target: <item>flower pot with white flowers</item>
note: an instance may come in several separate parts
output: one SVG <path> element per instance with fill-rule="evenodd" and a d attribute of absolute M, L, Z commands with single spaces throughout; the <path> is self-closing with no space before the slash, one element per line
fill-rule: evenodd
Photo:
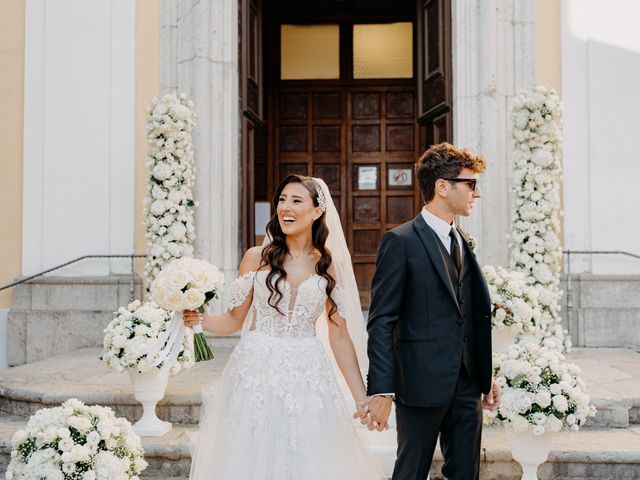
<path fill-rule="evenodd" d="M 101 358 L 108 366 L 115 369 L 120 373 L 127 371 L 133 387 L 135 398 L 143 405 L 143 415 L 133 426 L 134 431 L 140 436 L 161 436 L 171 430 L 172 423 L 160 420 L 156 413 L 156 405 L 164 397 L 170 373 L 174 374 L 185 368 L 189 368 L 194 364 L 193 335 L 183 326 L 182 321 L 172 319 L 172 313 L 151 302 L 142 303 L 136 300 L 126 307 L 122 307 L 116 312 L 116 316 L 104 331 L 105 335 L 103 341 L 104 351 Z"/>
<path fill-rule="evenodd" d="M 538 294 L 535 288 L 527 284 L 526 278 L 521 272 L 509 270 L 502 267 L 494 267 L 489 265 L 482 268 L 488 285 L 492 304 L 492 347 L 494 352 L 503 353 L 519 338 L 524 338 L 536 342 L 540 334 L 539 324 L 541 313 L 538 302 Z"/>
<path fill-rule="evenodd" d="M 491 423 L 504 425 L 507 431 L 507 437 L 512 450 L 513 458 L 521 464 L 523 472 L 522 480 L 537 480 L 537 466 L 546 461 L 551 445 L 552 434 L 563 430 L 578 431 L 585 423 L 588 417 L 595 415 L 595 409 L 591 404 L 585 385 L 579 376 L 580 368 L 576 365 L 566 362 L 564 356 L 556 350 L 533 343 L 521 343 L 511 346 L 507 353 L 494 356 L 494 374 L 497 382 L 502 388 L 502 401 L 496 412 L 485 412 L 485 416 Z"/>
<path fill-rule="evenodd" d="M 50 479 L 54 480 L 77 479 L 87 480 L 106 479 L 139 480 L 139 475 L 147 466 L 140 437 L 134 433 L 129 422 L 124 418 L 116 417 L 110 408 L 99 406 L 87 406 L 75 399 L 70 399 L 58 407 L 40 409 L 31 416 L 25 428 L 15 432 L 11 444 L 11 459 L 4 478 L 12 480 Z"/>

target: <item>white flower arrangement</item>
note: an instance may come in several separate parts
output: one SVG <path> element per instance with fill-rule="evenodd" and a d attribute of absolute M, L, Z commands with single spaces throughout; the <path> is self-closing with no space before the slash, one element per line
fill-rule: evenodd
<path fill-rule="evenodd" d="M 516 334 L 521 334 L 529 336 L 539 336 L 539 326 L 541 314 L 537 298 L 538 294 L 535 288 L 527 284 L 525 276 L 522 272 L 508 270 L 502 267 L 494 267 L 489 265 L 482 268 L 490 292 L 492 307 L 492 328 L 502 329 L 508 328 Z"/>
<path fill-rule="evenodd" d="M 13 436 L 11 458 L 5 477 L 9 480 L 30 480 L 39 479 L 60 480 L 139 480 L 138 476 L 147 466 L 140 437 L 134 433 L 129 422 L 123 418 L 116 417 L 110 408 L 99 406 L 87 406 L 75 399 L 69 399 L 59 407 L 41 409 L 31 416 L 25 429 L 18 430 Z"/>
<path fill-rule="evenodd" d="M 531 429 L 535 435 L 563 430 L 576 431 L 585 424 L 587 418 L 595 415 L 595 409 L 591 404 L 585 385 L 579 376 L 580 369 L 577 365 L 568 363 L 560 352 L 552 348 L 531 343 L 512 345 L 507 354 L 494 354 L 494 375 L 502 390 L 502 400 L 499 408 L 495 412 L 485 411 L 485 423 L 504 425 L 520 433 Z"/>
<path fill-rule="evenodd" d="M 150 349 L 169 326 L 171 319 L 171 313 L 152 302 L 141 303 L 137 300 L 124 307 L 120 307 L 115 317 L 104 330 L 103 346 L 104 350 L 101 359 L 110 367 L 115 369 L 120 373 L 128 369 L 136 370 L 141 373 L 146 372 L 153 368 L 160 368 L 164 367 L 164 361 L 152 367 L 160 352 L 156 350 L 152 358 L 148 358 Z M 188 331 L 182 339 L 182 347 L 171 367 L 172 375 L 183 369 L 187 369 L 194 365 L 194 354 L 193 335 Z"/>
<path fill-rule="evenodd" d="M 148 286 L 165 264 L 173 259 L 193 255 L 192 244 L 195 238 L 194 210 L 197 205 L 193 195 L 195 176 L 192 145 L 192 131 L 195 125 L 196 117 L 193 108 L 193 102 L 182 92 L 180 95 L 170 94 L 153 98 L 147 124 L 147 136 L 149 147 L 146 163 L 149 173 L 147 188 L 147 195 L 144 201 L 144 221 L 148 243 L 148 261 L 145 267 L 145 274 Z"/>
<path fill-rule="evenodd" d="M 212 300 L 219 297 L 219 293 L 224 287 L 224 276 L 216 267 L 205 261 L 187 257 L 173 261 L 162 269 L 151 286 L 150 290 L 153 300 L 165 309 L 180 312 L 187 310 L 197 310 L 203 314 Z M 201 326 L 197 324 L 194 328 L 194 345 L 196 362 L 212 359 L 213 355 L 207 343 Z"/>
<path fill-rule="evenodd" d="M 510 237 L 511 257 L 511 267 L 525 273 L 528 282 L 538 290 L 538 301 L 542 310 L 540 322 L 543 341 L 560 349 L 571 347 L 570 339 L 561 326 L 560 309 L 561 292 L 559 288 L 562 259 L 562 249 L 560 237 L 560 209 L 561 153 L 562 149 L 561 134 L 561 107 L 559 99 L 554 91 L 541 86 L 524 89 L 515 99 L 512 113 L 514 145 L 514 180 L 515 206 Z"/>

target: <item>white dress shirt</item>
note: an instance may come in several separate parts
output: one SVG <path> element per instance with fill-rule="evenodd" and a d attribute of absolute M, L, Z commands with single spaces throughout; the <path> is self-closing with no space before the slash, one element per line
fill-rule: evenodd
<path fill-rule="evenodd" d="M 453 226 L 456 239 L 457 239 L 459 248 L 461 249 L 462 243 L 460 236 L 455 224 L 455 220 L 450 224 L 428 211 L 425 205 L 422 210 L 421 213 L 427 225 L 433 229 L 449 254 L 451 254 L 451 241 L 450 232 Z M 459 254 L 462 254 L 461 250 Z"/>

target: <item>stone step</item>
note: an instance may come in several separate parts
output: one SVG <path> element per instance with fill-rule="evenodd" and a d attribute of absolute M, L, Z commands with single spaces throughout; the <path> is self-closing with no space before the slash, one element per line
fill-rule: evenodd
<path fill-rule="evenodd" d="M 130 301 L 131 275 L 110 275 L 108 276 L 85 276 L 80 277 L 66 276 L 44 276 L 16 286 L 13 290 L 13 309 L 17 310 L 38 311 L 64 311 L 68 310 L 81 311 L 104 311 L 113 312 L 120 306 L 126 306 Z M 134 285 L 135 291 L 135 298 L 141 298 L 142 290 L 142 282 L 140 277 L 136 276 Z"/>
<path fill-rule="evenodd" d="M 85 347 L 97 347 L 102 345 L 103 329 L 113 318 L 113 313 L 121 306 L 126 306 L 130 300 L 132 276 L 128 275 L 111 275 L 92 277 L 40 277 L 13 288 L 13 304 L 8 316 L 8 364 L 14 366 L 33 362 L 69 352 Z M 135 277 L 134 289 L 136 298 L 142 298 L 142 283 L 140 277 Z"/>
<path fill-rule="evenodd" d="M 98 359 L 103 350 L 95 348 L 84 348 L 66 355 L 52 357 L 46 360 L 11 368 L 0 373 L 0 411 L 13 415 L 29 416 L 40 408 L 57 406 L 69 398 L 76 398 L 88 404 L 98 404 L 111 407 L 118 416 L 123 416 L 133 423 L 142 416 L 142 408 L 134 398 L 129 378 L 126 373 L 119 374 L 114 370 L 107 367 Z M 222 372 L 237 339 L 224 339 L 213 339 L 214 360 L 197 364 L 192 368 L 170 377 L 165 397 L 157 406 L 157 413 L 160 418 L 173 423 L 188 424 L 197 424 L 199 420 L 201 400 L 201 388 L 217 381 Z"/>
<path fill-rule="evenodd" d="M 631 427 L 627 429 L 594 429 L 556 434 L 553 439 L 552 449 L 546 462 L 538 470 L 539 480 L 625 480 L 640 479 L 640 427 Z M 150 464 L 141 477 L 159 480 L 187 480 L 190 467 L 190 455 L 187 431 L 197 426 L 177 426 L 163 437 L 143 437 L 146 461 Z M 482 441 L 481 480 L 516 480 L 521 478 L 521 468 L 512 458 L 504 430 L 485 428 Z M 379 433 L 360 428 L 358 432 L 382 466 L 386 475 L 390 477 L 395 457 L 395 430 Z M 26 424 L 25 417 L 0 415 L 0 471 L 4 473 L 10 460 L 11 440 L 14 431 Z M 437 448 L 431 473 L 431 480 L 443 480 L 440 470 L 443 456 Z"/>
<path fill-rule="evenodd" d="M 590 425 L 602 428 L 625 428 L 631 425 L 640 425 L 640 353 L 631 349 L 613 348 L 575 348 L 567 355 L 568 360 L 579 365 L 582 370 L 581 376 L 585 381 L 593 404 L 598 410 L 595 417 L 590 420 Z"/>
<path fill-rule="evenodd" d="M 69 398 L 77 398 L 89 404 L 99 404 L 112 407 L 118 415 L 124 416 L 133 422 L 139 418 L 142 410 L 133 397 L 128 375 L 120 375 L 105 366 L 98 360 L 102 350 L 95 348 L 85 348 L 74 352 L 34 363 L 11 368 L 0 374 L 0 410 L 13 415 L 29 416 L 40 408 L 58 405 Z M 600 428 L 623 428 L 640 423 L 640 353 L 625 349 L 576 349 L 569 354 L 569 359 L 580 365 L 594 405 L 599 409 L 596 417 L 590 420 L 589 426 Z M 199 421 L 201 388 L 217 381 L 237 341 L 237 337 L 210 338 L 216 356 L 214 360 L 198 364 L 191 369 L 170 378 L 165 398 L 158 405 L 158 416 L 174 423 L 195 424 Z"/>

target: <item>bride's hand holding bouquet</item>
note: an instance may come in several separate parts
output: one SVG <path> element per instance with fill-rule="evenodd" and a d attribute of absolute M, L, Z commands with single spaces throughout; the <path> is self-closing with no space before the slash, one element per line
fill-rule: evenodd
<path fill-rule="evenodd" d="M 206 342 L 200 321 L 189 321 L 196 317 L 200 320 L 212 300 L 218 297 L 220 292 L 224 286 L 224 278 L 222 273 L 214 266 L 205 261 L 186 257 L 170 262 L 157 276 L 151 288 L 151 294 L 154 301 L 163 308 L 176 312 L 184 312 L 185 324 L 193 329 L 195 357 L 197 362 L 212 359 L 213 354 Z"/>

